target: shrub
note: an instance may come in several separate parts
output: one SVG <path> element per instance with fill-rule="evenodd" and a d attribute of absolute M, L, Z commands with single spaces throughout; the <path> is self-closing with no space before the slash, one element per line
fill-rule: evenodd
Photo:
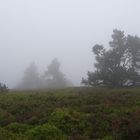
<path fill-rule="evenodd" d="M 28 135 L 29 140 L 66 140 L 66 136 L 56 127 L 52 125 L 48 124 L 44 124 L 46 125 L 38 126 L 32 129 L 27 132 L 27 137 Z"/>
<path fill-rule="evenodd" d="M 140 117 L 140 112 L 134 113 L 136 112 L 133 112 L 133 116 L 125 115 L 126 116 L 121 116 L 117 118 L 114 120 L 113 121 L 113 130 L 115 139 L 123 140 L 125 139 L 130 140 L 134 139 L 136 140 L 140 139 L 140 121 L 139 123 Z"/>
<path fill-rule="evenodd" d="M 16 137 L 10 132 L 2 128 L 0 128 L 0 140 L 16 140 Z"/>
<path fill-rule="evenodd" d="M 75 111 L 70 111 L 67 109 L 56 109 L 50 116 L 48 121 L 49 123 L 54 125 L 67 134 L 81 134 L 85 133 L 85 132 L 88 127 L 88 123 L 86 117 L 81 113 L 79 113 Z"/>
<path fill-rule="evenodd" d="M 0 109 L 0 126 L 4 126 L 10 123 L 15 121 L 15 117 L 10 113 L 7 111 L 3 109 Z"/>
<path fill-rule="evenodd" d="M 16 123 L 11 123 L 13 124 L 9 124 L 6 128 L 7 130 L 13 132 L 11 133 L 23 134 L 27 131 L 33 127 L 31 125 Z"/>

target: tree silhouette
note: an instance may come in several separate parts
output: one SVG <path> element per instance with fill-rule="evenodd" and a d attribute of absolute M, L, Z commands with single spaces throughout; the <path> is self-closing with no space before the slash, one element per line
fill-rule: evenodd
<path fill-rule="evenodd" d="M 0 93 L 4 93 L 9 91 L 8 87 L 4 84 L 2 83 L 0 83 Z"/>
<path fill-rule="evenodd" d="M 22 81 L 20 85 L 19 84 L 19 89 L 39 89 L 41 85 L 41 81 L 38 71 L 36 64 L 34 62 L 25 70 L 24 75 L 22 79 Z"/>
<path fill-rule="evenodd" d="M 101 45 L 95 45 L 92 50 L 95 55 L 96 61 L 95 65 L 94 65 L 96 69 L 94 72 L 88 72 L 88 78 L 86 79 L 82 79 L 82 83 L 93 86 L 101 85 L 117 87 L 130 86 L 134 86 L 140 82 L 140 77 L 139 73 L 140 69 L 140 38 L 136 36 L 129 36 L 131 35 L 126 36 L 125 37 L 124 32 L 116 29 L 114 31 L 113 29 L 112 41 L 109 42 L 110 48 L 111 49 L 107 50 Z"/>
<path fill-rule="evenodd" d="M 60 70 L 60 63 L 56 58 L 54 59 L 53 59 L 51 63 L 47 68 L 47 70 L 44 75 L 46 83 L 46 87 L 51 88 L 63 88 L 67 86 L 67 82 L 65 78 L 65 76 Z"/>

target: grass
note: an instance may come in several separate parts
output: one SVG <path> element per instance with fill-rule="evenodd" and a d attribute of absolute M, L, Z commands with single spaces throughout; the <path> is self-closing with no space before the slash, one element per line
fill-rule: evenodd
<path fill-rule="evenodd" d="M 8 93 L 0 94 L 0 140 L 52 140 L 133 140 L 131 139 L 140 140 L 140 89 L 138 88 L 119 89 L 97 88 L 84 88 L 71 88 L 55 90 L 25 91 L 11 91 Z"/>

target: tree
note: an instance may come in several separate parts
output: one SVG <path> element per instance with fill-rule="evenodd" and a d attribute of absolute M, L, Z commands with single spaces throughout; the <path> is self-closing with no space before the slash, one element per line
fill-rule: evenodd
<path fill-rule="evenodd" d="M 114 31 L 113 29 L 112 41 L 109 42 L 110 48 L 111 49 L 107 50 L 101 45 L 96 44 L 93 48 L 93 50 L 92 50 L 95 55 L 96 61 L 95 65 L 94 65 L 96 69 L 94 72 L 88 72 L 88 78 L 82 80 L 82 83 L 93 86 L 96 85 L 100 85 L 117 87 L 128 86 L 135 86 L 140 80 L 139 76 L 140 64 L 140 38 L 136 36 L 129 36 L 131 35 L 125 36 L 123 31 L 120 31 L 116 29 Z"/>
<path fill-rule="evenodd" d="M 62 88 L 67 86 L 67 79 L 66 81 L 65 76 L 60 70 L 60 63 L 56 58 L 54 59 L 53 59 L 51 63 L 47 68 L 47 70 L 44 75 L 44 78 L 46 82 L 46 87 L 51 88 Z"/>
<path fill-rule="evenodd" d="M 0 83 L 0 93 L 4 93 L 9 91 L 8 87 L 4 84 L 2 83 Z"/>
<path fill-rule="evenodd" d="M 131 68 L 131 73 L 133 74 L 130 74 L 131 78 L 133 82 L 133 85 L 135 85 L 140 82 L 140 76 L 139 78 L 140 72 L 140 38 L 136 36 L 134 36 L 128 35 L 127 39 L 127 43 L 129 55 L 129 60 Z"/>
<path fill-rule="evenodd" d="M 33 63 L 25 70 L 24 75 L 22 79 L 22 81 L 20 85 L 19 84 L 19 89 L 39 89 L 41 85 L 41 81 L 38 71 L 37 67 L 35 63 Z"/>

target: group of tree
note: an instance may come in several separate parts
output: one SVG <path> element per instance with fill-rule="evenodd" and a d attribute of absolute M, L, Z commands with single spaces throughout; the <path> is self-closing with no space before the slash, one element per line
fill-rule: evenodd
<path fill-rule="evenodd" d="M 122 31 L 115 29 L 114 31 L 113 29 L 112 41 L 109 42 L 109 49 L 105 49 L 102 45 L 96 44 L 93 48 L 92 50 L 95 55 L 96 62 L 94 65 L 96 69 L 94 72 L 88 72 L 87 76 L 89 77 L 86 79 L 83 78 L 82 81 L 85 85 L 94 86 L 106 86 L 117 87 L 132 86 L 136 86 L 140 85 L 140 38 L 137 36 L 128 35 L 126 36 L 123 31 Z"/>
<path fill-rule="evenodd" d="M 8 86 L 7 88 L 6 84 L 0 83 L 0 93 L 4 93 L 9 91 Z"/>
<path fill-rule="evenodd" d="M 64 88 L 70 86 L 72 86 L 72 83 L 68 80 L 66 79 L 64 74 L 60 71 L 60 63 L 56 58 L 54 59 L 53 59 L 49 66 L 48 66 L 46 71 L 42 74 L 41 75 L 38 71 L 38 68 L 36 64 L 34 63 L 33 63 L 25 70 L 24 75 L 21 82 L 18 87 L 18 89 L 39 89 L 56 88 Z"/>

